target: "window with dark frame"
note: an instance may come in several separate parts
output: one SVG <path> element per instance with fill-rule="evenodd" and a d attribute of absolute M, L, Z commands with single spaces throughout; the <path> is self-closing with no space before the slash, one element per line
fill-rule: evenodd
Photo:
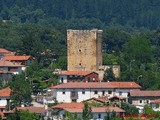
<path fill-rule="evenodd" d="M 65 94 L 65 91 L 63 91 L 62 94 Z"/>
<path fill-rule="evenodd" d="M 141 103 L 142 103 L 142 100 L 138 101 Z"/>
<path fill-rule="evenodd" d="M 98 118 L 100 119 L 101 118 L 101 114 L 98 114 Z"/>
<path fill-rule="evenodd" d="M 108 94 L 112 94 L 112 91 L 108 91 Z"/>
<path fill-rule="evenodd" d="M 94 94 L 98 94 L 98 91 L 94 91 Z"/>
<path fill-rule="evenodd" d="M 105 95 L 105 91 L 102 91 L 102 95 L 104 96 Z"/>
<path fill-rule="evenodd" d="M 82 94 L 85 94 L 85 91 L 82 91 Z"/>

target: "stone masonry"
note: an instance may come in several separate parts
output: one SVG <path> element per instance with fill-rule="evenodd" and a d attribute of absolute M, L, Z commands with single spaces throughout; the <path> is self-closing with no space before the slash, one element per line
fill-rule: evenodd
<path fill-rule="evenodd" d="M 102 65 L 102 30 L 92 29 L 94 30 L 67 30 L 67 44 L 68 68 L 69 71 L 76 70 L 87 70 L 96 71 L 98 70 L 100 65 Z"/>

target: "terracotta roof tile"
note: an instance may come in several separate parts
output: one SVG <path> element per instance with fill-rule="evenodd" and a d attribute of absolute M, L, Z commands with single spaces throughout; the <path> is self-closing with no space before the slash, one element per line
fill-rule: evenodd
<path fill-rule="evenodd" d="M 17 67 L 24 66 L 22 65 L 8 61 L 0 60 L 0 66 L 5 67 L 3 66 L 12 67 Z"/>
<path fill-rule="evenodd" d="M 11 93 L 11 89 L 7 87 L 8 88 L 2 89 L 0 91 L 0 97 L 9 97 Z"/>
<path fill-rule="evenodd" d="M 138 89 L 136 88 L 140 89 L 142 87 L 140 86 L 134 82 L 94 82 L 82 83 L 84 82 L 80 83 L 70 83 L 72 82 L 68 83 L 60 84 L 55 86 L 49 87 L 52 89 L 57 89 L 59 88 L 64 89 L 71 88 L 69 89 L 76 88 L 125 88 L 123 89 L 127 88 L 132 89 Z"/>
<path fill-rule="evenodd" d="M 8 50 L 3 48 L 0 48 L 0 53 L 5 53 L 12 52 Z"/>
<path fill-rule="evenodd" d="M 60 103 L 62 104 L 58 104 L 55 106 L 49 107 L 52 108 L 72 108 L 73 109 L 74 108 L 83 109 L 84 106 L 83 103 Z"/>
<path fill-rule="evenodd" d="M 37 114 L 44 113 L 45 112 L 45 108 L 43 107 L 36 107 L 30 106 L 32 107 L 17 107 L 17 110 L 27 110 L 32 113 L 39 113 Z"/>
<path fill-rule="evenodd" d="M 130 96 L 135 97 L 142 97 L 146 96 L 144 97 L 156 96 L 160 96 L 160 91 L 156 90 L 158 91 L 143 91 L 137 90 L 139 91 L 136 90 L 132 90 L 134 91 L 130 91 Z"/>
<path fill-rule="evenodd" d="M 55 109 L 59 108 L 57 109 L 63 109 L 69 112 L 83 112 L 83 110 L 84 104 L 82 103 L 61 103 L 63 104 L 58 104 L 55 106 L 50 107 L 50 108 Z M 106 106 L 104 107 L 91 107 L 93 113 L 94 112 L 107 112 L 105 111 L 112 112 L 112 111 L 119 112 L 126 112 L 122 109 L 117 107 L 110 106 Z"/>
<path fill-rule="evenodd" d="M 118 88 L 140 88 L 142 87 L 134 82 L 110 82 L 110 84 Z"/>
<path fill-rule="evenodd" d="M 160 99 L 156 99 L 156 100 L 151 101 L 151 103 L 159 104 L 160 103 Z"/>
<path fill-rule="evenodd" d="M 107 97 L 103 97 L 95 98 L 94 97 L 89 99 L 82 101 L 85 102 L 93 100 L 103 103 L 104 103 L 109 100 L 108 99 Z"/>
<path fill-rule="evenodd" d="M 27 56 L 23 55 L 25 56 L 6 56 L 2 59 L 4 60 L 7 61 L 14 60 L 18 60 L 16 61 L 20 60 L 19 61 L 25 60 L 29 60 L 31 57 L 32 56 Z"/>
<path fill-rule="evenodd" d="M 126 112 L 122 109 L 117 107 L 109 106 L 105 106 L 107 107 L 91 107 L 92 111 L 92 113 L 105 113 L 106 111 L 109 112 L 114 112 L 112 111 L 119 112 Z M 72 113 L 82 113 L 83 111 L 83 109 L 81 108 L 64 108 L 64 110 L 65 110 Z"/>

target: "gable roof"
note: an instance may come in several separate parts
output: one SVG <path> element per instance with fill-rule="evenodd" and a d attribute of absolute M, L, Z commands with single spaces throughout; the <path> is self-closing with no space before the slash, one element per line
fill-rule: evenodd
<path fill-rule="evenodd" d="M 32 113 L 39 113 L 37 114 L 44 113 L 45 112 L 45 108 L 43 107 L 35 107 L 32 106 L 28 107 L 17 107 L 17 110 L 27 110 Z"/>
<path fill-rule="evenodd" d="M 22 65 L 8 61 L 0 60 L 0 67 L 17 67 L 24 66 Z"/>
<path fill-rule="evenodd" d="M 94 71 L 67 71 L 63 72 L 59 75 L 74 75 L 81 76 L 85 76 L 89 74 L 94 73 L 92 72 Z M 94 72 L 97 74 L 99 73 Z"/>
<path fill-rule="evenodd" d="M 61 84 L 54 86 L 49 87 L 52 89 L 71 89 L 76 88 L 74 89 L 79 88 L 118 88 L 127 89 L 125 88 L 132 89 L 139 89 L 142 87 L 134 82 L 94 82 L 82 83 L 84 82 L 78 83 L 72 83 L 70 82 L 68 83 Z"/>
<path fill-rule="evenodd" d="M 116 87 L 117 88 L 141 88 L 141 86 L 134 82 L 109 82 L 111 85 Z"/>
<path fill-rule="evenodd" d="M 49 107 L 52 109 L 62 109 L 72 113 L 78 112 L 81 113 L 83 112 L 84 104 L 82 103 L 60 103 L 62 104 L 58 104 L 55 106 Z M 111 112 L 115 111 L 116 112 L 126 112 L 122 109 L 117 107 L 109 106 L 104 106 L 102 107 L 91 107 L 93 113 L 94 112 L 98 113 L 103 112 L 107 112 L 105 111 Z"/>
<path fill-rule="evenodd" d="M 130 91 L 130 96 L 135 97 L 149 97 L 154 96 L 155 97 L 160 96 L 160 90 L 158 91 L 159 90 L 153 91 L 146 91 L 136 90 L 132 90 L 134 91 Z"/>
<path fill-rule="evenodd" d="M 92 98 L 82 101 L 83 102 L 94 101 L 92 100 L 99 102 L 104 103 L 109 100 L 107 99 L 109 98 L 103 98 L 105 97 L 101 98 L 103 97 L 99 98 L 92 97 Z"/>
<path fill-rule="evenodd" d="M 0 53 L 9 53 L 12 52 L 8 50 L 3 48 L 0 48 Z"/>
<path fill-rule="evenodd" d="M 11 91 L 11 90 L 8 86 L 7 88 L 1 89 L 0 92 L 0 97 L 10 97 Z"/>
<path fill-rule="evenodd" d="M 58 104 L 55 106 L 49 107 L 52 108 L 73 108 L 71 109 L 76 108 L 82 109 L 84 106 L 84 104 L 82 103 L 75 103 L 71 102 L 73 103 L 64 103 Z"/>
<path fill-rule="evenodd" d="M 17 61 L 28 60 L 32 57 L 30 56 L 22 55 L 24 56 L 5 56 L 3 59 L 3 60 L 8 61 L 12 61 L 13 60 Z"/>

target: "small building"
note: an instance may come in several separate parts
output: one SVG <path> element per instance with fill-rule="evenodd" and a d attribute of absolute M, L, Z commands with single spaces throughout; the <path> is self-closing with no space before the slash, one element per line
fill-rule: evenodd
<path fill-rule="evenodd" d="M 64 71 L 66 72 L 61 72 L 59 75 L 59 83 L 76 82 L 98 82 L 99 80 L 98 73 L 91 71 Z"/>
<path fill-rule="evenodd" d="M 46 117 L 47 113 L 47 108 L 43 107 L 38 107 L 31 106 L 27 107 L 17 107 L 17 110 L 22 111 L 29 111 L 31 113 L 36 113 L 38 115 L 40 115 L 38 116 L 42 119 Z"/>
<path fill-rule="evenodd" d="M 25 70 L 26 67 L 23 65 L 22 65 L 8 61 L 0 60 L 0 70 L 2 70 L 10 72 L 14 74 L 21 74 L 23 70 Z"/>
<path fill-rule="evenodd" d="M 160 111 L 160 98 L 158 99 L 152 100 L 150 103 L 153 110 L 156 111 Z"/>
<path fill-rule="evenodd" d="M 19 65 L 23 65 L 27 66 L 31 64 L 32 58 L 31 56 L 23 55 L 21 56 L 6 56 L 2 59 L 5 61 L 8 61 L 19 64 Z"/>
<path fill-rule="evenodd" d="M 8 105 L 8 107 L 11 107 L 9 106 L 10 105 L 10 94 L 11 94 L 11 89 L 7 87 L 7 88 L 5 88 L 0 90 L 0 110 L 2 112 L 6 110 L 6 107 Z M 9 109 L 11 109 L 9 108 Z"/>
<path fill-rule="evenodd" d="M 126 103 L 128 100 L 128 95 L 130 90 L 140 90 L 141 86 L 140 86 L 134 82 L 94 82 L 82 83 L 84 82 L 76 83 L 78 82 L 74 83 L 70 82 L 71 83 L 58 84 L 60 85 L 53 86 L 49 88 L 52 92 L 53 93 L 53 97 L 55 97 L 58 103 L 64 102 L 68 103 L 73 102 L 81 102 L 83 101 L 94 97 L 97 98 L 104 96 L 108 96 L 110 97 L 117 96 L 125 98 Z"/>
<path fill-rule="evenodd" d="M 15 52 L 13 52 L 3 48 L 0 48 L 0 59 L 1 59 L 6 56 L 10 56 L 13 55 L 11 56 L 15 55 Z"/>
<path fill-rule="evenodd" d="M 138 108 L 139 108 L 139 112 L 142 113 L 143 113 L 144 106 L 148 104 L 153 100 L 160 98 L 160 91 L 156 90 L 157 91 L 143 91 L 139 90 L 141 91 L 130 91 L 129 97 L 130 97 L 129 101 L 130 103 Z"/>
<path fill-rule="evenodd" d="M 76 113 L 78 118 L 82 118 L 82 115 L 84 107 L 83 103 L 61 103 L 63 104 L 59 104 L 55 106 L 51 107 L 49 111 L 52 112 L 48 115 L 51 115 L 50 118 L 56 120 L 63 119 L 64 117 L 65 111 L 69 112 L 70 113 L 74 114 Z M 116 116 L 120 116 L 120 115 L 125 113 L 126 112 L 122 109 L 117 107 L 109 106 L 93 107 L 92 105 L 91 109 L 92 113 L 92 119 L 90 120 L 105 120 L 105 116 L 109 115 L 106 113 L 109 113 L 110 117 L 112 113 L 113 115 L 113 111 L 114 112 Z M 57 114 L 51 113 L 54 112 L 57 111 Z"/>

